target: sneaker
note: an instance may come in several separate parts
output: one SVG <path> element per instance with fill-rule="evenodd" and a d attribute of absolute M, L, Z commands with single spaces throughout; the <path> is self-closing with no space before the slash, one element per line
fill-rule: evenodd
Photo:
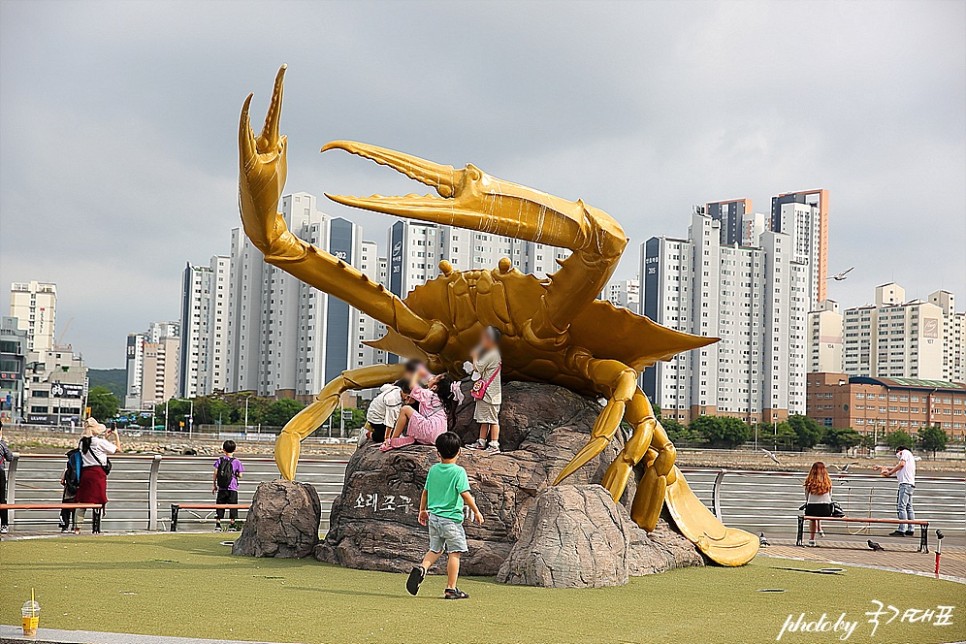
<path fill-rule="evenodd" d="M 809 547 L 816 547 L 816 543 L 815 540 L 810 539 L 808 543 Z"/>
<path fill-rule="evenodd" d="M 10 531 L 9 530 L 8 526 L 4 525 L 5 526 L 0 526 L 0 534 L 6 534 Z"/>
<path fill-rule="evenodd" d="M 222 530 L 221 524 L 220 523 L 216 523 L 214 529 L 215 532 L 221 532 Z"/>
<path fill-rule="evenodd" d="M 450 600 L 451 599 L 468 599 L 469 595 L 455 587 L 455 589 L 447 588 L 444 593 L 444 599 Z"/>
<path fill-rule="evenodd" d="M 416 567 L 413 567 L 406 582 L 407 591 L 414 596 L 418 593 L 419 587 L 425 577 L 426 571 L 420 566 Z"/>
<path fill-rule="evenodd" d="M 478 440 L 466 446 L 468 449 L 481 450 L 486 449 L 487 445 L 486 441 L 482 440 L 483 439 L 478 439 Z"/>
<path fill-rule="evenodd" d="M 819 536 L 823 538 L 826 536 L 823 529 L 822 531 L 821 528 L 818 532 Z"/>
<path fill-rule="evenodd" d="M 483 451 L 488 454 L 497 454 L 501 452 L 500 448 L 499 443 L 495 442 L 490 442 L 489 444 Z"/>
<path fill-rule="evenodd" d="M 895 530 L 887 535 L 887 536 L 894 537 L 903 537 L 907 535 L 907 533 L 903 531 Z"/>
<path fill-rule="evenodd" d="M 915 534 L 913 530 L 908 530 L 905 532 L 905 536 L 914 536 Z"/>

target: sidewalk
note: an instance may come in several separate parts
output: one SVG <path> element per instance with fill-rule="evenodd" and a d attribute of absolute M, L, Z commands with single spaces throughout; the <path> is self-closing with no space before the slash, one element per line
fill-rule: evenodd
<path fill-rule="evenodd" d="M 935 558 L 935 543 L 930 544 L 930 553 L 917 553 L 918 539 L 915 544 L 896 544 L 882 541 L 883 551 L 873 551 L 869 549 L 865 540 L 819 540 L 817 547 L 802 547 L 794 545 L 794 539 L 770 539 L 772 545 L 760 548 L 759 555 L 763 556 L 796 559 L 805 561 L 868 567 L 930 576 L 934 576 Z M 966 547 L 944 545 L 941 560 L 941 574 L 944 579 L 966 584 Z"/>
<path fill-rule="evenodd" d="M 70 631 L 39 628 L 36 637 L 27 638 L 23 637 L 21 627 L 0 625 L 0 644 L 26 642 L 31 642 L 35 644 L 251 644 L 251 642 L 245 642 L 234 640 L 218 640 L 111 633 L 105 633 L 86 631 Z"/>

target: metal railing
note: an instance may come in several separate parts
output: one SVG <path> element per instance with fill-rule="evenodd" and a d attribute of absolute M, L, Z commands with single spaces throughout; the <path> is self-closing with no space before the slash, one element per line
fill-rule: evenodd
<path fill-rule="evenodd" d="M 172 503 L 201 503 L 214 501 L 211 491 L 215 457 L 117 455 L 111 459 L 114 465 L 109 481 L 110 503 L 103 521 L 106 530 L 166 530 Z M 804 495 L 802 485 L 806 472 L 681 467 L 697 497 L 728 525 L 749 530 L 793 533 Z M 919 476 L 914 500 L 917 518 L 926 519 L 948 533 L 966 535 L 966 477 L 935 477 Z M 60 480 L 66 460 L 61 455 L 15 454 L 8 471 L 8 503 L 55 502 L 61 498 Z M 833 498 L 841 504 L 849 517 L 895 517 L 896 481 L 869 474 L 833 474 Z M 330 504 L 342 490 L 347 460 L 304 457 L 299 461 L 299 480 L 314 485 L 323 503 L 322 528 L 327 530 Z M 241 456 L 246 469 L 239 490 L 239 503 L 249 503 L 258 482 L 278 478 L 274 459 Z M 57 512 L 20 510 L 11 513 L 17 527 L 37 528 L 56 526 Z M 178 525 L 190 529 L 193 515 L 185 512 Z"/>
<path fill-rule="evenodd" d="M 213 503 L 212 487 L 215 457 L 117 455 L 111 458 L 113 466 L 108 485 L 109 502 L 103 521 L 104 530 L 165 530 L 168 526 L 171 503 Z M 8 503 L 27 503 L 56 502 L 61 500 L 63 489 L 60 483 L 66 460 L 62 455 L 15 454 L 8 469 Z M 318 492 L 324 509 L 322 527 L 327 529 L 329 505 L 341 491 L 346 460 L 315 459 L 306 457 L 299 461 L 299 481 L 313 484 Z M 239 503 L 250 503 L 258 482 L 279 478 L 274 459 L 261 457 L 243 457 L 242 462 L 245 467 L 239 490 Z M 12 525 L 31 529 L 57 525 L 58 512 L 49 510 L 18 510 L 10 512 Z M 191 513 L 184 512 L 178 523 L 186 528 L 191 524 Z"/>

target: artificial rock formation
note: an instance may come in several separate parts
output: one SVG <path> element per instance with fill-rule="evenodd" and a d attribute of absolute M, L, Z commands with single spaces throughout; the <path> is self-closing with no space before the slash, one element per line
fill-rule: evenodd
<path fill-rule="evenodd" d="M 489 455 L 464 449 L 458 462 L 467 470 L 472 492 L 486 520 L 483 526 L 465 521 L 469 550 L 462 558 L 461 572 L 473 575 L 497 575 L 517 540 L 533 540 L 524 531 L 528 529 L 527 514 L 544 506 L 537 503 L 559 471 L 587 441 L 601 405 L 558 386 L 532 383 L 508 382 L 504 384 L 501 417 L 501 453 Z M 413 445 L 383 453 L 368 443 L 355 452 L 348 465 L 342 494 L 332 503 L 329 532 L 314 553 L 319 560 L 354 568 L 403 572 L 419 562 L 428 545 L 427 529 L 418 525 L 417 515 L 419 500 L 427 471 L 438 459 L 434 447 Z M 620 432 L 603 453 L 575 473 L 561 488 L 596 484 L 624 444 Z M 478 436 L 478 424 L 472 420 L 473 403 L 468 396 L 458 415 L 456 430 L 468 444 Z M 625 541 L 637 542 L 644 533 L 626 517 L 626 510 L 619 525 L 630 532 Z M 643 564 L 627 567 L 642 575 L 648 566 Z M 632 480 L 624 498 L 632 499 L 636 488 Z M 587 517 L 588 523 L 603 518 L 607 513 L 600 509 L 600 516 Z M 692 545 L 689 551 L 700 560 Z M 664 568 L 654 562 L 654 571 Z M 615 520 L 608 515 L 607 522 L 614 524 Z"/>
<path fill-rule="evenodd" d="M 563 485 L 544 490 L 529 513 L 517 541 L 501 566 L 497 577 L 499 581 L 512 584 L 564 588 L 616 586 L 625 584 L 629 577 L 657 573 L 673 568 L 703 565 L 703 560 L 692 544 L 661 521 L 658 529 L 649 535 L 631 520 L 626 508 L 614 502 L 601 485 Z"/>
<path fill-rule="evenodd" d="M 319 528 L 321 517 L 321 501 L 314 486 L 280 479 L 259 484 L 240 536 L 233 545 L 232 554 L 260 557 L 301 558 L 311 555 L 319 542 Z"/>

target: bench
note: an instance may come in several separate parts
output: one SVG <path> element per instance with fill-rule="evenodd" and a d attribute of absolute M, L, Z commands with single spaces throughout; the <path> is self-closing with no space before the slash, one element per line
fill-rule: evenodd
<path fill-rule="evenodd" d="M 176 532 L 178 520 L 180 510 L 216 510 L 220 509 L 229 510 L 233 509 L 246 510 L 250 507 L 249 504 L 228 504 L 206 503 L 188 503 L 175 504 L 171 504 L 171 521 L 170 532 Z"/>
<path fill-rule="evenodd" d="M 101 532 L 101 516 L 105 506 L 101 504 L 63 502 L 59 503 L 14 503 L 0 504 L 0 510 L 64 510 L 93 509 L 92 524 L 92 533 L 97 534 Z M 72 513 L 72 528 L 76 530 L 76 513 Z"/>
<path fill-rule="evenodd" d="M 798 515 L 798 522 L 796 544 L 798 546 L 804 546 L 803 541 L 804 525 L 805 521 L 811 521 L 813 524 L 818 521 L 825 522 L 829 521 L 849 523 L 908 525 L 915 525 L 920 527 L 920 542 L 918 551 L 928 553 L 928 521 L 922 520 L 883 518 L 859 517 L 821 517 L 802 515 Z"/>

